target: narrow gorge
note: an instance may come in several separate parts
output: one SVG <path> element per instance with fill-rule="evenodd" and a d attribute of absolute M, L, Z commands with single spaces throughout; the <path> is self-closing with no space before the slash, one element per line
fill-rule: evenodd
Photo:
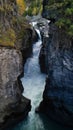
<path fill-rule="evenodd" d="M 40 101 L 42 100 L 43 90 L 44 92 L 44 87 L 46 83 L 45 80 L 46 82 L 46 74 L 41 73 L 40 69 L 39 60 L 40 50 L 42 50 L 42 38 L 40 34 L 40 32 L 43 33 L 44 33 L 44 38 L 48 38 L 48 34 L 43 31 L 43 29 L 40 31 L 39 32 L 40 29 L 41 28 L 40 23 L 42 24 L 42 28 L 43 26 L 45 30 L 46 29 L 46 25 L 45 27 L 46 24 L 48 29 L 48 25 L 49 21 L 46 21 L 48 20 L 41 18 L 37 18 L 36 16 L 37 21 L 36 22 L 32 22 L 32 25 L 34 25 L 34 27 L 38 35 L 38 41 L 33 44 L 33 52 L 31 56 L 27 59 L 24 67 L 24 76 L 21 80 L 24 87 L 24 90 L 23 95 L 30 98 L 28 99 L 31 99 L 31 105 L 32 107 L 30 112 L 29 113 L 29 114 L 25 120 L 20 123 L 15 127 L 10 130 L 48 130 L 48 129 L 52 130 L 56 129 L 56 130 L 60 129 L 58 130 L 73 130 L 71 129 L 66 127 L 66 128 L 59 125 L 53 121 L 49 118 L 49 119 L 44 115 L 41 113 L 41 109 L 43 110 L 44 107 L 47 108 L 46 104 L 45 106 L 41 108 L 41 105 L 39 108 Z M 42 19 L 45 22 L 41 22 Z M 43 52 L 42 54 L 44 54 Z M 44 112 L 46 112 L 45 110 Z M 9 130 L 8 128 L 7 130 Z M 38 21 L 40 22 L 37 22 Z M 38 29 L 39 27 L 39 30 Z"/>
<path fill-rule="evenodd" d="M 70 0 L 64 1 L 35 0 L 37 1 L 22 0 L 20 3 L 20 0 L 1 0 L 0 3 L 0 130 L 58 130 L 73 130 L 73 39 L 72 24 L 73 20 L 72 13 L 72 6 L 73 2 Z"/>

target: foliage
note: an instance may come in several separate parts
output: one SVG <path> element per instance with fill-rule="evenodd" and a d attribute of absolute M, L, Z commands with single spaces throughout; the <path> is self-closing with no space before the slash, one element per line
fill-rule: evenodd
<path fill-rule="evenodd" d="M 6 31 L 3 31 L 1 26 L 0 26 L 0 30 L 1 32 L 0 33 L 1 35 L 0 35 L 0 45 L 2 45 L 3 46 L 4 45 L 4 46 L 11 46 L 14 47 L 14 44 L 16 39 L 16 34 L 15 34 L 15 31 L 12 28 L 7 29 Z M 0 24 L 1 25 L 1 24 Z"/>
<path fill-rule="evenodd" d="M 42 0 L 32 0 L 30 1 L 28 0 L 28 3 L 27 0 L 24 0 L 26 4 L 26 10 L 25 10 L 24 15 L 31 15 L 32 16 L 32 15 L 37 15 L 37 14 L 42 12 Z M 29 4 L 28 4 L 29 3 Z"/>
<path fill-rule="evenodd" d="M 25 1 L 23 0 L 16 0 L 17 2 L 19 14 L 22 15 L 24 12 L 26 8 Z"/>
<path fill-rule="evenodd" d="M 72 37 L 73 35 L 73 0 L 49 0 L 48 3 L 48 5 L 46 7 L 48 11 L 52 12 L 53 13 L 49 13 L 53 15 L 50 15 L 50 19 L 53 19 L 51 18 L 55 19 L 55 22 L 58 27 L 63 29 L 68 33 L 66 34 L 70 34 L 68 35 Z"/>
<path fill-rule="evenodd" d="M 20 16 L 17 20 L 18 20 L 18 24 L 20 25 L 20 29 L 18 33 L 17 31 L 17 39 L 19 40 L 23 40 L 25 33 L 27 33 L 26 30 L 31 28 L 31 25 L 27 23 L 29 22 L 25 19 L 25 18 Z"/>
<path fill-rule="evenodd" d="M 4 0 L 6 1 L 1 0 L 0 7 L 0 45 L 3 46 L 7 46 L 19 48 L 17 47 L 19 43 L 20 45 L 21 43 L 21 42 L 25 34 L 27 28 L 30 28 L 30 26 L 26 20 L 25 19 L 21 14 L 24 12 L 24 8 L 21 8 L 20 13 L 20 15 L 18 15 L 16 2 L 12 0 L 6 0 L 8 1 Z M 23 6 L 20 7 L 24 7 L 24 5 L 25 4 L 22 4 Z M 21 0 L 20 3 L 22 3 Z"/>

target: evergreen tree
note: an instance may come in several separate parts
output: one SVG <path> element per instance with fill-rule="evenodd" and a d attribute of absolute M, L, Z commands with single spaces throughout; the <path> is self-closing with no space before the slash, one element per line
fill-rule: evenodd
<path fill-rule="evenodd" d="M 50 16 L 50 19 L 55 19 L 55 23 L 61 30 L 61 28 L 65 30 L 67 33 L 68 34 L 70 34 L 68 35 L 72 37 L 73 35 L 73 0 L 49 0 L 48 2 L 48 6 L 47 4 L 46 8 L 49 12 L 53 12 L 48 14 L 50 14 L 49 18 Z"/>

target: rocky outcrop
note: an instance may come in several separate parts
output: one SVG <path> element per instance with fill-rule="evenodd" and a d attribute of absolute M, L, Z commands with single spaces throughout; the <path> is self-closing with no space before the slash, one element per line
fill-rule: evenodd
<path fill-rule="evenodd" d="M 16 47 L 21 51 L 23 59 L 23 63 L 25 63 L 27 58 L 32 54 L 32 49 L 33 39 L 32 41 L 33 37 L 33 31 L 35 31 L 31 28 L 26 28 L 24 34 L 22 41 L 16 44 Z M 29 27 L 29 24 L 28 25 Z M 35 38 L 35 35 L 34 36 Z"/>
<path fill-rule="evenodd" d="M 0 130 L 2 130 L 10 127 L 17 123 L 25 117 L 31 109 L 31 101 L 23 96 L 22 94 L 23 90 L 23 87 L 20 79 L 23 74 L 24 70 L 23 65 L 28 57 L 32 54 L 32 46 L 33 42 L 35 39 L 35 37 L 37 41 L 37 36 L 35 32 L 29 23 L 20 16 L 18 14 L 16 1 L 15 0 L 9 1 L 11 0 L 1 0 L 0 3 L 0 30 L 1 28 L 0 33 Z"/>
<path fill-rule="evenodd" d="M 45 40 L 44 35 L 43 38 L 43 49 L 41 51 L 40 55 L 41 59 L 40 62 L 44 67 L 44 63 L 42 62 L 41 61 L 44 56 L 46 60 L 45 60 L 47 75 L 45 89 L 43 95 L 43 100 L 40 104 L 39 110 L 43 112 L 50 117 L 56 121 L 64 125 L 68 126 L 73 127 L 73 92 L 73 43 L 72 39 L 71 39 L 65 34 L 64 30 L 58 29 L 53 23 L 51 24 L 50 25 L 49 34 L 49 38 Z M 43 53 L 44 52 L 42 51 L 46 52 L 47 53 Z M 42 66 L 42 69 L 44 72 L 43 68 Z M 42 53 L 44 54 L 43 56 Z"/>
<path fill-rule="evenodd" d="M 1 46 L 0 49 L 0 129 L 5 129 L 14 125 L 24 118 L 28 113 L 31 109 L 31 101 L 28 99 L 22 96 L 23 88 L 22 83 L 20 79 L 23 76 L 24 72 L 24 67 L 26 60 L 32 53 L 32 45 L 35 39 L 37 40 L 37 36 L 33 28 L 29 28 L 25 30 L 25 32 L 24 37 L 21 43 L 21 45 L 19 41 L 17 45 L 16 43 L 16 48 L 7 46 L 8 47 Z"/>
<path fill-rule="evenodd" d="M 39 61 L 41 72 L 46 73 L 47 73 L 47 55 L 48 47 L 47 49 L 48 45 L 47 42 L 49 38 L 49 34 L 48 36 L 49 32 L 49 25 L 48 27 L 49 21 L 47 19 L 41 18 L 40 17 L 39 23 L 38 21 L 37 25 L 40 31 L 42 39 L 42 45 L 41 50 L 39 56 Z"/>
<path fill-rule="evenodd" d="M 23 71 L 22 56 L 21 52 L 16 50 L 17 49 L 9 49 L 4 47 L 2 48 L 1 46 L 0 51 L 0 129 L 6 127 L 8 124 L 8 128 L 10 124 L 14 123 L 19 121 L 19 119 L 21 119 L 26 116 L 26 115 L 30 110 L 31 106 L 30 105 L 30 100 L 27 99 L 22 96 L 22 87 L 23 89 L 21 82 L 18 78 L 22 73 Z M 9 125 L 8 123 L 9 121 L 10 123 Z"/>

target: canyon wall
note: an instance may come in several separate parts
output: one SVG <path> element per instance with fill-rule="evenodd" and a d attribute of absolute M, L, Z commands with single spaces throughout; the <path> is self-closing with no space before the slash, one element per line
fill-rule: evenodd
<path fill-rule="evenodd" d="M 24 67 L 23 66 L 26 60 L 32 53 L 32 45 L 34 40 L 37 39 L 37 36 L 35 32 L 31 26 L 25 18 L 18 14 L 17 5 L 16 1 L 14 0 L 1 0 L 0 3 L 0 129 L 5 129 L 8 127 L 12 126 L 17 123 L 21 120 L 27 115 L 31 108 L 31 101 L 23 96 L 22 94 L 23 90 L 23 87 L 21 82 L 20 79 L 22 76 L 24 71 Z"/>
<path fill-rule="evenodd" d="M 49 12 L 49 10 L 47 11 L 45 7 L 47 5 L 49 5 L 49 0 L 43 1 L 44 4 L 43 7 L 43 17 L 44 17 L 51 20 L 51 21 L 49 24 L 49 29 L 48 31 L 49 37 L 45 38 L 43 34 L 43 45 L 40 54 L 40 59 L 39 57 L 40 63 L 40 65 L 42 72 L 46 72 L 44 71 L 46 70 L 47 75 L 45 89 L 43 95 L 43 100 L 40 104 L 40 108 L 39 109 L 51 118 L 60 123 L 64 125 L 73 127 L 73 91 L 73 42 L 72 38 L 67 35 L 64 30 L 57 27 L 54 22 L 56 20 L 54 16 L 53 19 L 51 19 L 49 14 L 52 13 L 53 15 L 53 12 Z M 42 60 L 46 62 L 45 63 L 43 62 L 42 61 Z M 45 69 L 44 68 L 45 66 Z"/>

